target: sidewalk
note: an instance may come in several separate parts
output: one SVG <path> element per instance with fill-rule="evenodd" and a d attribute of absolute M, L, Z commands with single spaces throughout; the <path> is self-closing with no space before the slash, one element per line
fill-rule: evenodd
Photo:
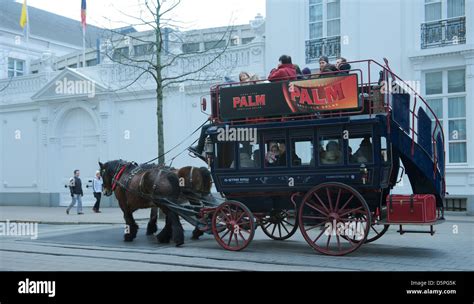
<path fill-rule="evenodd" d="M 66 214 L 66 207 L 39 207 L 17 206 L 0 206 L 0 221 L 4 222 L 8 220 L 12 222 L 14 221 L 31 222 L 36 222 L 44 224 L 124 224 L 123 214 L 120 208 L 103 208 L 101 213 L 93 213 L 90 207 L 83 207 L 84 215 L 78 215 L 75 208 L 71 210 L 69 215 Z M 446 212 L 445 215 L 447 222 L 457 222 L 474 223 L 474 216 L 468 216 L 463 213 L 450 212 Z M 135 211 L 134 216 L 135 220 L 149 220 L 150 209 L 142 209 Z"/>
<path fill-rule="evenodd" d="M 8 220 L 11 222 L 15 221 L 30 222 L 36 222 L 44 224 L 124 224 L 123 214 L 120 208 L 105 208 L 101 210 L 101 213 L 95 213 L 88 207 L 83 208 L 84 215 L 78 215 L 76 210 L 74 207 L 67 216 L 66 212 L 66 207 L 39 207 L 17 206 L 0 206 L 0 221 L 4 222 Z M 149 220 L 150 209 L 142 209 L 135 211 L 134 216 L 135 220 Z"/>

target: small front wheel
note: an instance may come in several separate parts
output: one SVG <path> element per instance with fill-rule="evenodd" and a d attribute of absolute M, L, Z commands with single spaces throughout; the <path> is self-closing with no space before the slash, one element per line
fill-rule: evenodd
<path fill-rule="evenodd" d="M 237 201 L 226 201 L 217 207 L 212 219 L 212 231 L 216 240 L 220 246 L 227 250 L 234 251 L 239 251 L 247 247 L 253 239 L 255 232 L 255 221 L 252 212 L 243 204 Z"/>

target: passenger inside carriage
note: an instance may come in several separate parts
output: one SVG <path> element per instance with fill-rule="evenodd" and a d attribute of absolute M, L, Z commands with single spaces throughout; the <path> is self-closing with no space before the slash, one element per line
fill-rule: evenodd
<path fill-rule="evenodd" d="M 360 138 L 351 138 L 349 141 L 349 161 L 352 163 L 371 163 L 373 159 L 372 155 L 373 153 L 373 147 L 370 136 L 365 136 L 361 141 L 360 140 Z M 358 140 L 360 142 L 359 147 L 355 153 L 353 154 L 351 153 L 352 149 L 351 146 L 355 145 Z"/>
<path fill-rule="evenodd" d="M 320 150 L 320 160 L 322 164 L 341 164 L 343 159 L 342 156 L 341 150 L 341 146 L 339 142 L 339 140 L 324 140 L 323 143 L 327 142 L 326 147 L 326 149 L 322 148 Z M 320 147 L 324 147 L 324 144 L 323 145 Z"/>

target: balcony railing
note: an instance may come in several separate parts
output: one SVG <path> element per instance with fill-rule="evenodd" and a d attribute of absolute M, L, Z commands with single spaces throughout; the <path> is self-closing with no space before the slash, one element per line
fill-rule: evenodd
<path fill-rule="evenodd" d="M 429 22 L 421 24 L 421 49 L 424 49 L 436 47 L 441 47 L 451 45 L 462 44 L 466 44 L 466 22 L 465 17 L 460 17 L 458 18 L 454 18 L 437 21 L 433 22 Z"/>
<path fill-rule="evenodd" d="M 305 50 L 306 57 L 306 62 L 307 64 L 311 63 L 318 62 L 321 56 L 326 56 L 332 58 L 340 56 L 341 51 L 340 40 L 340 36 L 335 37 L 326 38 L 307 40 L 306 43 L 306 52 Z"/>

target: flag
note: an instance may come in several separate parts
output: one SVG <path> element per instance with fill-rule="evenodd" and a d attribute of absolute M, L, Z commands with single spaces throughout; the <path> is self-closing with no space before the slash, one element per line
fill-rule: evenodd
<path fill-rule="evenodd" d="M 23 2 L 21 14 L 20 21 L 20 25 L 22 29 L 24 28 L 27 23 L 28 16 L 27 9 L 27 5 L 26 0 L 23 1 Z"/>
<path fill-rule="evenodd" d="M 86 26 L 86 0 L 82 0 L 81 5 L 81 23 L 83 27 L 84 30 Z"/>

